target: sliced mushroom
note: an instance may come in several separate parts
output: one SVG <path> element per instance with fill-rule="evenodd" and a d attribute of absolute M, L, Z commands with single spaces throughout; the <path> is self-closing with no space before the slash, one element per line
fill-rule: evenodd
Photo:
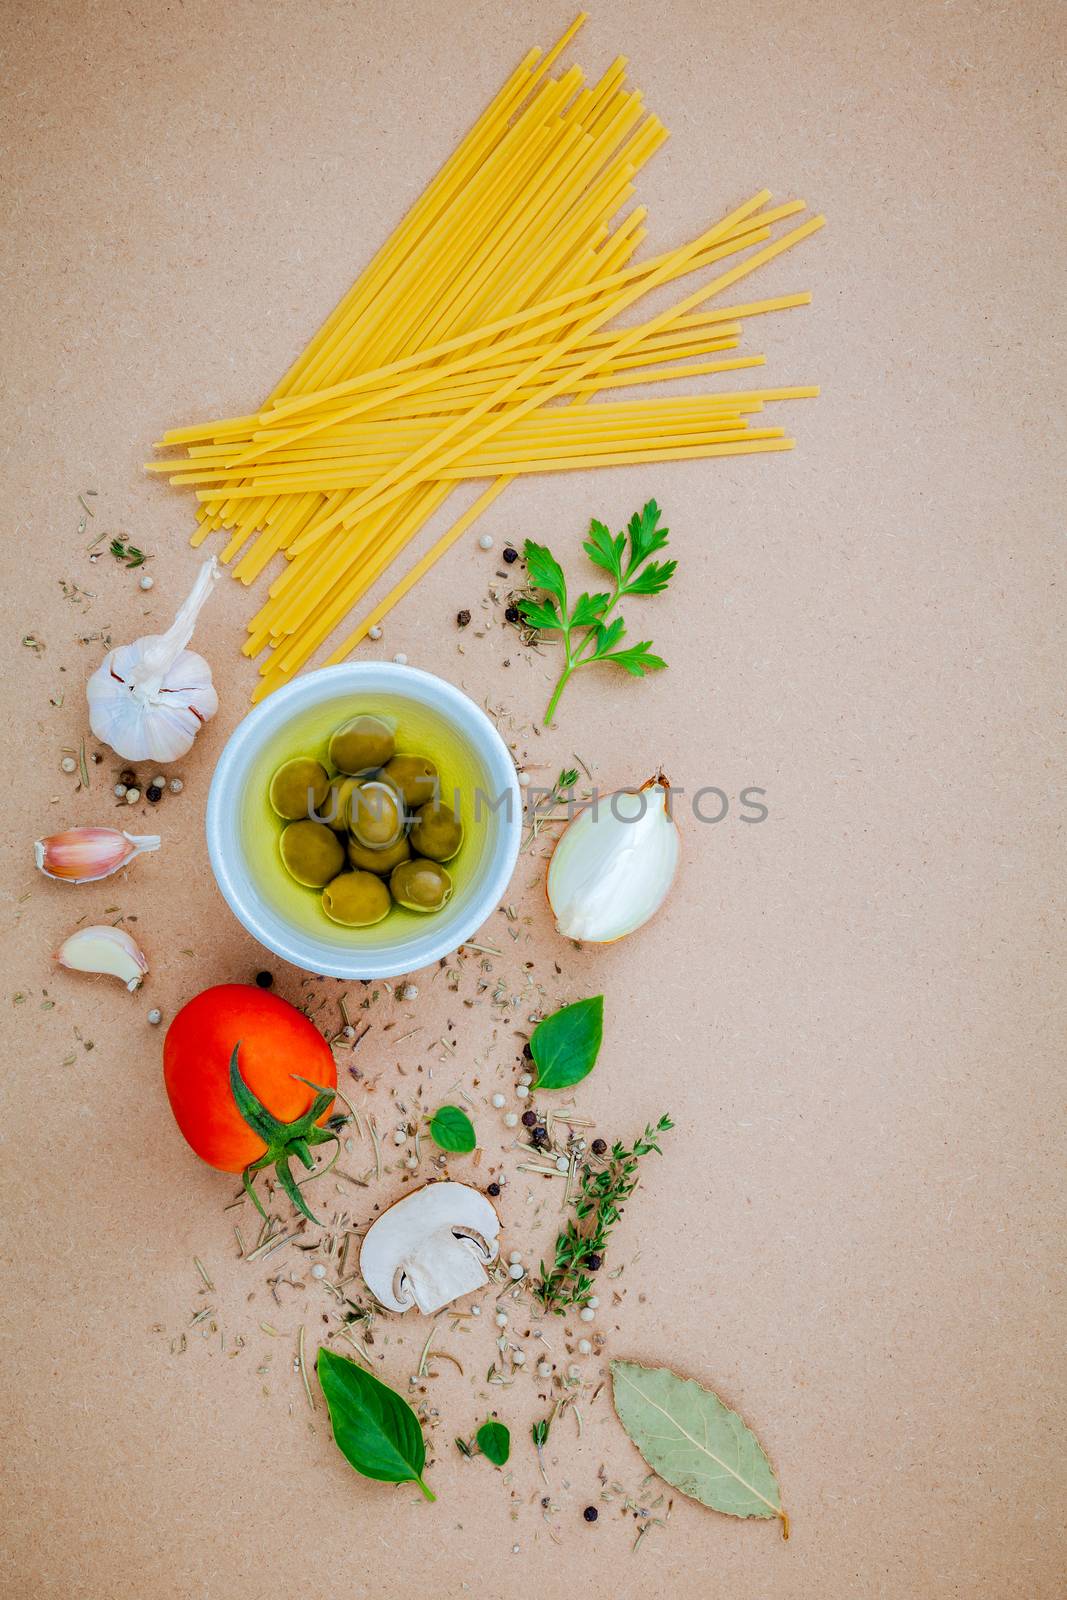
<path fill-rule="evenodd" d="M 479 1288 L 489 1281 L 485 1267 L 497 1257 L 500 1222 L 493 1205 L 477 1190 L 456 1182 L 431 1183 L 397 1201 L 375 1221 L 363 1239 L 359 1261 L 360 1270 L 369 1290 L 387 1308 L 400 1313 L 416 1305 L 423 1314 L 432 1314 L 452 1301 Z"/>

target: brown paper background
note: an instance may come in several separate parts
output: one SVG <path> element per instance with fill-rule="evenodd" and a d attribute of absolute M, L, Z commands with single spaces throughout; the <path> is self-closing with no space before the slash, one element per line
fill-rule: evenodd
<path fill-rule="evenodd" d="M 615 1504 L 584 1525 L 600 1467 L 647 1503 L 655 1495 L 604 1394 L 557 1428 L 547 1453 L 555 1513 L 543 1520 L 528 1424 L 546 1409 L 533 1369 L 503 1392 L 476 1381 L 493 1355 L 490 1321 L 436 1340 L 466 1363 L 428 1385 L 436 1507 L 350 1473 L 290 1370 L 296 1327 L 315 1333 L 329 1299 L 310 1279 L 280 1307 L 232 1243 L 229 1180 L 197 1164 L 171 1125 L 148 1006 L 172 1013 L 206 983 L 250 977 L 263 960 L 213 890 L 200 830 L 211 766 L 254 681 L 236 650 L 250 597 L 227 581 L 199 632 L 224 701 L 157 817 L 165 848 L 110 883 L 73 891 L 33 873 L 30 840 L 57 826 L 112 819 L 109 762 L 80 795 L 58 761 L 84 730 L 82 686 L 102 647 L 76 641 L 109 625 L 120 642 L 165 622 L 192 579 L 191 504 L 139 470 L 166 425 L 246 409 L 266 392 L 527 48 L 560 32 L 569 7 L 307 3 L 37 3 L 4 7 L 3 258 L 4 860 L 4 1593 L 50 1600 L 208 1600 L 259 1594 L 492 1596 L 1053 1597 L 1063 1584 L 1061 1189 L 1054 1153 L 1062 1088 L 1061 733 L 1062 394 L 1054 391 L 1061 124 L 1053 94 L 1060 14 L 1053 4 L 670 4 L 602 0 L 572 55 L 593 75 L 621 51 L 673 139 L 639 181 L 657 248 L 679 241 L 761 184 L 826 210 L 829 229 L 757 280 L 753 294 L 813 288 L 815 306 L 749 328 L 772 383 L 822 382 L 822 399 L 792 408 L 793 455 L 540 479 L 512 487 L 483 523 L 497 540 L 543 535 L 574 565 L 590 514 L 617 524 L 650 493 L 665 505 L 681 567 L 672 591 L 644 611 L 671 670 L 644 684 L 591 673 L 568 690 L 556 730 L 537 733 L 552 661 L 526 655 L 498 622 L 457 642 L 454 611 L 480 608 L 499 561 L 468 537 L 389 621 L 382 645 L 492 701 L 535 779 L 580 755 L 608 787 L 664 766 L 678 784 L 768 789 L 767 823 L 685 824 L 685 868 L 664 915 L 631 942 L 578 954 L 554 936 L 538 885 L 544 862 L 524 856 L 513 888 L 521 939 L 492 918 L 493 975 L 518 990 L 529 960 L 549 1004 L 604 989 L 608 1042 L 578 1101 L 610 1137 L 668 1109 L 678 1123 L 616 1236 L 622 1302 L 599 1313 L 606 1354 L 666 1362 L 709 1383 L 753 1423 L 777 1468 L 795 1534 L 724 1518 L 675 1496 L 672 1520 L 631 1556 L 634 1522 Z M 487 1095 L 513 1075 L 514 1039 L 474 997 L 478 958 L 465 956 L 459 995 L 425 972 L 414 1005 L 380 997 L 357 1060 L 378 1086 L 356 1092 L 388 1129 L 393 1087 L 472 1090 L 488 1169 L 507 1143 Z M 153 970 L 142 994 L 51 969 L 50 952 L 79 916 L 134 915 Z M 504 1247 L 547 1248 L 560 1191 L 512 1175 Z M 453 1449 L 494 1404 L 514 1430 L 507 1480 Z M 403 1389 L 428 1330 L 415 1316 L 380 1326 L 381 1373 Z M 193 1330 L 184 1356 L 169 1347 L 200 1305 L 193 1254 L 210 1268 L 227 1354 Z M 121 530 L 152 552 L 152 593 L 85 543 Z M 283 995 L 318 996 L 332 1025 L 342 984 L 310 983 L 273 963 Z M 80 533 L 77 493 L 92 487 L 96 518 Z M 93 591 L 86 610 L 62 598 L 61 579 Z M 453 1023 L 454 1061 L 435 1042 Z"/>

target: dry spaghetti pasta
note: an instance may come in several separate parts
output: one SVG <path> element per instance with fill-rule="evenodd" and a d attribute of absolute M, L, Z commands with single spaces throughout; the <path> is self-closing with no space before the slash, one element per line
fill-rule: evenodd
<path fill-rule="evenodd" d="M 282 557 L 264 603 L 249 624 L 245 654 L 264 654 L 257 700 L 302 668 L 463 481 L 492 481 L 327 658 L 342 660 L 519 474 L 782 451 L 794 444 L 766 408 L 818 393 L 811 385 L 664 397 L 659 385 L 762 366 L 762 354 L 736 354 L 749 318 L 809 303 L 806 292 L 712 309 L 709 301 L 822 226 L 817 216 L 776 235 L 776 226 L 806 209 L 800 200 L 774 206 L 762 190 L 687 243 L 643 261 L 633 260 L 647 233 L 643 206 L 626 211 L 638 172 L 668 135 L 625 82 L 625 60 L 616 60 L 596 85 L 584 86 L 580 68 L 554 69 L 584 19 L 580 16 L 548 53 L 530 52 L 262 406 L 252 414 L 174 428 L 160 446 L 184 452 L 149 468 L 193 489 L 201 506 L 194 543 L 226 529 L 223 557 L 241 583 L 252 584 Z M 617 319 L 645 295 L 710 267 L 717 274 L 644 322 L 619 327 Z"/>

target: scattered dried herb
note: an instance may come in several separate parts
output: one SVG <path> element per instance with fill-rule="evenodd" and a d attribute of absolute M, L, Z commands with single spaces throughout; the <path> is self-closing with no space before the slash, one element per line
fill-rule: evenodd
<path fill-rule="evenodd" d="M 548 1440 L 551 1422 L 550 1418 L 537 1420 L 531 1427 L 531 1436 L 536 1450 L 539 1470 L 542 1477 L 547 1481 L 544 1465 L 543 1451 Z"/>
<path fill-rule="evenodd" d="M 147 558 L 146 553 L 119 536 L 111 540 L 109 547 L 110 553 L 116 560 L 120 561 L 128 568 L 136 568 L 142 566 Z"/>
<path fill-rule="evenodd" d="M 595 1287 L 586 1267 L 591 1256 L 602 1258 L 612 1229 L 622 1215 L 624 1204 L 637 1186 L 639 1159 L 651 1152 L 661 1153 L 656 1136 L 673 1128 L 672 1120 L 664 1114 L 656 1125 L 649 1125 L 630 1148 L 616 1141 L 604 1166 L 596 1170 L 586 1165 L 581 1171 L 574 1215 L 557 1237 L 552 1270 L 540 1263 L 540 1280 L 533 1285 L 533 1292 L 545 1307 L 562 1316 L 570 1306 L 582 1307 Z"/>
<path fill-rule="evenodd" d="M 572 609 L 568 604 L 566 578 L 557 560 L 546 547 L 527 539 L 524 553 L 531 587 L 546 592 L 549 600 L 519 599 L 517 609 L 527 624 L 534 629 L 561 633 L 565 656 L 564 666 L 546 710 L 543 723 L 551 723 L 560 696 L 576 669 L 598 662 L 611 660 L 638 678 L 667 665 L 662 658 L 651 653 L 651 640 L 619 648 L 626 631 L 623 617 L 605 620 L 620 600 L 627 595 L 652 595 L 665 590 L 677 566 L 674 560 L 659 562 L 649 559 L 668 544 L 669 529 L 659 527 L 661 511 L 653 499 L 631 518 L 627 531 L 613 536 L 605 525 L 594 519 L 583 547 L 593 562 L 612 577 L 612 593 L 581 593 Z"/>

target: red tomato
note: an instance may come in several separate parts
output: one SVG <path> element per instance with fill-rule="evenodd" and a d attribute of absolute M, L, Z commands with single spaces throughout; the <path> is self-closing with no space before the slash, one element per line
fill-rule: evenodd
<path fill-rule="evenodd" d="M 331 1048 L 310 1021 L 292 1005 L 267 991 L 244 984 L 224 984 L 204 990 L 177 1013 L 168 1029 L 164 1045 L 164 1078 L 173 1113 L 182 1134 L 199 1157 L 220 1170 L 237 1173 L 264 1155 L 266 1146 L 237 1110 L 230 1084 L 230 1063 L 234 1046 L 239 1044 L 238 1067 L 247 1086 L 267 1111 L 283 1123 L 295 1122 L 310 1110 L 315 1093 L 293 1073 L 331 1090 L 336 1087 L 336 1070 Z M 321 1125 L 330 1114 L 329 1107 L 318 1120 Z"/>

